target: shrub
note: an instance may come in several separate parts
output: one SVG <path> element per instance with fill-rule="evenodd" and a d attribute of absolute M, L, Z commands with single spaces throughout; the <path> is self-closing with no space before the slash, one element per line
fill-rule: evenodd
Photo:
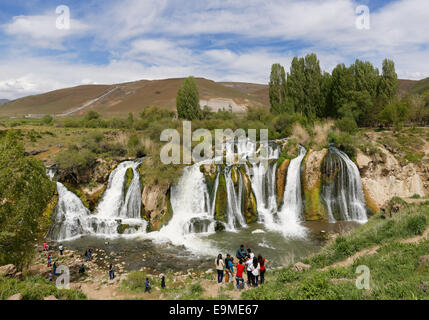
<path fill-rule="evenodd" d="M 127 280 L 125 282 L 126 286 L 132 290 L 137 290 L 146 288 L 145 287 L 145 282 L 147 277 L 145 272 L 137 271 L 133 271 L 128 274 Z"/>

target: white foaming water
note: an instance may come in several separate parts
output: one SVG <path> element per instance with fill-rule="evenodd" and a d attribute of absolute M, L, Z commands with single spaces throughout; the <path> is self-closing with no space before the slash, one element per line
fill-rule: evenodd
<path fill-rule="evenodd" d="M 236 231 L 236 227 L 246 227 L 246 223 L 243 216 L 242 211 L 242 205 L 243 183 L 241 173 L 237 169 L 238 179 L 238 190 L 236 191 L 232 177 L 232 167 L 227 167 L 224 174 L 225 178 L 227 193 L 227 210 L 226 214 L 227 218 L 227 231 Z"/>
<path fill-rule="evenodd" d="M 88 222 L 90 211 L 84 206 L 79 198 L 75 194 L 71 192 L 61 183 L 57 182 L 58 199 L 58 203 L 55 209 L 54 216 L 54 220 L 49 231 L 52 240 L 60 240 L 76 238 L 83 234 L 86 234 L 90 232 L 90 228 Z"/>
<path fill-rule="evenodd" d="M 267 162 L 262 162 L 258 164 L 256 164 L 250 169 L 246 164 L 246 170 L 251 179 L 252 189 L 256 199 L 259 222 L 263 223 L 268 229 L 273 229 L 276 224 L 274 220 L 274 216 L 277 211 L 275 177 L 276 175 L 277 163 L 271 164 Z"/>
<path fill-rule="evenodd" d="M 299 155 L 290 162 L 287 173 L 286 184 L 283 200 L 283 205 L 281 209 L 278 213 L 279 222 L 279 226 L 283 234 L 288 237 L 304 237 L 306 234 L 306 228 L 301 225 L 302 217 L 302 207 L 301 184 L 301 163 L 306 153 L 306 149 L 299 145 Z"/>
<path fill-rule="evenodd" d="M 130 236 L 135 236 L 146 231 L 147 222 L 140 217 L 141 211 L 141 192 L 138 169 L 136 168 L 141 164 L 141 160 L 122 162 L 110 175 L 108 185 L 101 201 L 96 210 L 96 214 L 93 214 L 84 206 L 79 198 L 62 184 L 57 184 L 59 198 L 56 212 L 55 221 L 49 233 L 51 239 L 58 240 L 69 240 L 84 235 L 91 235 L 114 238 L 119 236 L 118 227 L 123 226 L 123 235 Z M 125 189 L 126 179 L 126 172 L 130 167 L 133 171 L 133 178 L 127 190 Z"/>
<path fill-rule="evenodd" d="M 207 235 L 215 232 L 215 223 L 212 212 L 212 205 L 203 173 L 200 170 L 200 163 L 184 168 L 183 173 L 178 183 L 171 187 L 171 205 L 174 213 L 169 223 L 158 231 L 147 234 L 146 237 L 150 238 L 159 242 L 170 242 L 174 245 L 183 245 L 188 249 L 196 253 L 204 252 L 206 254 L 215 254 L 218 250 L 211 245 L 208 241 L 201 238 L 201 235 Z M 206 228 L 200 233 L 193 233 L 195 230 L 192 225 L 197 222 L 206 223 Z"/>
<path fill-rule="evenodd" d="M 322 189 L 322 197 L 327 207 L 330 222 L 335 222 L 334 211 L 338 212 L 342 220 L 349 221 L 356 221 L 362 223 L 368 222 L 366 207 L 361 180 L 360 174 L 358 169 L 354 162 L 343 152 L 332 146 L 329 149 L 329 153 L 324 163 L 324 171 L 327 176 L 334 179 L 329 183 L 324 183 Z"/>

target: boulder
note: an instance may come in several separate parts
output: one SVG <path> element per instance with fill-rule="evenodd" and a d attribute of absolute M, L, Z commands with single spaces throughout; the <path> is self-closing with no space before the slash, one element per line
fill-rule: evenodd
<path fill-rule="evenodd" d="M 293 270 L 297 272 L 301 272 L 307 270 L 308 270 L 312 267 L 310 265 L 302 263 L 303 262 L 298 262 L 293 266 Z"/>
<path fill-rule="evenodd" d="M 290 159 L 285 159 L 277 169 L 276 178 L 276 184 L 277 200 L 277 204 L 280 209 L 281 204 L 282 205 L 285 187 L 286 181 L 287 171 L 290 161 Z"/>
<path fill-rule="evenodd" d="M 13 264 L 9 264 L 0 267 L 0 277 L 13 277 L 16 273 L 17 272 L 16 268 Z"/>
<path fill-rule="evenodd" d="M 158 231 L 163 226 L 169 222 L 172 216 L 172 210 L 169 197 L 169 185 L 145 185 L 143 189 L 142 196 L 142 215 L 144 215 L 144 218 L 149 221 L 148 231 Z"/>
<path fill-rule="evenodd" d="M 261 234 L 265 233 L 265 231 L 261 229 L 257 229 L 253 231 L 252 230 L 252 234 Z"/>
<path fill-rule="evenodd" d="M 51 295 L 51 296 L 46 297 L 42 300 L 53 301 L 58 300 L 55 296 Z"/>
<path fill-rule="evenodd" d="M 23 298 L 22 294 L 20 293 L 16 293 L 18 294 L 15 294 L 7 298 L 6 300 L 22 300 Z"/>

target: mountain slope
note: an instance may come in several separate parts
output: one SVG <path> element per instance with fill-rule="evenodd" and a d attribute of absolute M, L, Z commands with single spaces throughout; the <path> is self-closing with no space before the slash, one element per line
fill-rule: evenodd
<path fill-rule="evenodd" d="M 150 105 L 155 105 L 173 110 L 176 108 L 176 93 L 183 82 L 184 78 L 175 79 L 155 80 L 144 80 L 113 85 L 88 85 L 58 90 L 38 95 L 26 97 L 9 102 L 0 108 L 0 116 L 24 115 L 31 114 L 80 115 L 86 113 L 90 109 L 96 110 L 104 115 L 117 115 L 131 112 L 135 113 Z M 216 82 L 202 78 L 195 78 L 198 87 L 202 106 L 208 105 L 214 110 L 231 105 L 234 111 L 245 111 L 246 106 L 268 106 L 268 85 L 227 82 L 226 83 Z"/>

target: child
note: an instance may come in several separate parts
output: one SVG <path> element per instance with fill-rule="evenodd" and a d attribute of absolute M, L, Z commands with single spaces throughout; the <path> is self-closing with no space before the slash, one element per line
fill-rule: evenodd
<path fill-rule="evenodd" d="M 50 254 L 48 254 L 47 263 L 48 268 L 52 267 L 51 266 L 52 258 Z"/>
<path fill-rule="evenodd" d="M 145 285 L 145 291 L 144 291 L 145 293 L 148 292 L 150 293 L 151 287 L 150 288 L 150 283 L 148 278 L 146 278 Z"/>

